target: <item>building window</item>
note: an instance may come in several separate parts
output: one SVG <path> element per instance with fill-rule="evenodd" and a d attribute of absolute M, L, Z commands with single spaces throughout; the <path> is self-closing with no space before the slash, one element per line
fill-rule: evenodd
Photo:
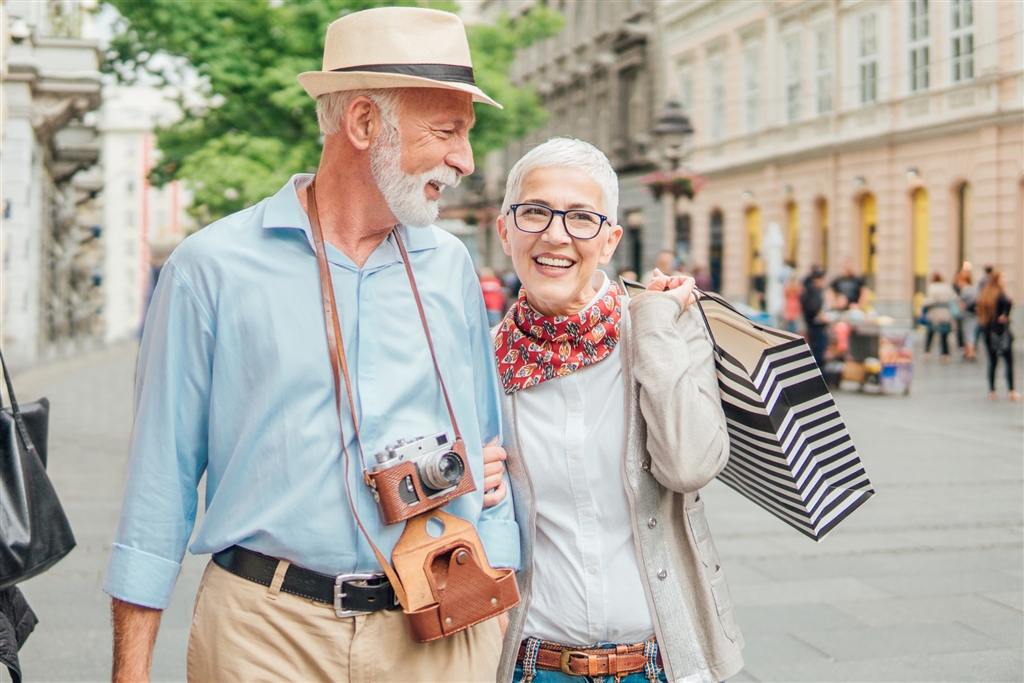
<path fill-rule="evenodd" d="M 756 43 L 751 43 L 744 48 L 744 78 L 745 124 L 747 132 L 754 132 L 759 126 L 759 109 L 760 97 L 759 93 L 760 75 L 760 46 Z"/>
<path fill-rule="evenodd" d="M 800 34 L 792 34 L 784 39 L 784 79 L 786 110 L 786 120 L 791 123 L 799 120 L 801 111 L 800 102 L 801 95 L 800 78 Z"/>
<path fill-rule="evenodd" d="M 858 57 L 860 96 L 861 105 L 877 101 L 877 51 L 876 28 L 876 13 L 870 12 L 861 16 L 859 20 L 859 44 Z"/>
<path fill-rule="evenodd" d="M 710 136 L 713 141 L 718 141 L 724 138 L 726 129 L 726 92 L 724 54 L 718 53 L 708 59 L 709 79 L 709 108 Z"/>
<path fill-rule="evenodd" d="M 678 95 L 679 101 L 684 111 L 689 113 L 693 111 L 694 103 L 694 89 L 693 66 L 689 63 L 680 66 L 678 72 L 678 82 L 679 86 Z"/>
<path fill-rule="evenodd" d="M 951 35 L 952 44 L 951 49 L 952 82 L 960 82 L 973 79 L 974 75 L 974 43 L 973 4 L 972 0 L 952 0 Z"/>
<path fill-rule="evenodd" d="M 833 83 L 832 44 L 831 31 L 829 27 L 821 27 L 815 31 L 815 76 L 816 98 L 816 111 L 819 115 L 831 112 L 832 108 Z"/>
<path fill-rule="evenodd" d="M 915 92 L 927 89 L 929 85 L 929 73 L 930 51 L 928 5 L 928 0 L 910 0 L 909 5 L 908 39 L 909 53 L 909 61 L 910 91 Z"/>
<path fill-rule="evenodd" d="M 589 9 L 591 3 L 585 2 L 581 0 L 577 0 L 575 4 L 576 37 L 576 44 L 581 43 L 587 40 L 590 36 Z"/>

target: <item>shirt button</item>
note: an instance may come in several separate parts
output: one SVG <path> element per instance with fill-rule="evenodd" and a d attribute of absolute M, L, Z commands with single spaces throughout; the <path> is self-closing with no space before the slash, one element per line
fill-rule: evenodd
<path fill-rule="evenodd" d="M 579 458 L 579 453 L 576 451 L 572 451 L 570 454 L 571 459 L 574 460 L 578 460 Z"/>
<path fill-rule="evenodd" d="M 649 527 L 650 528 L 654 528 L 657 524 L 657 520 L 653 517 L 648 519 L 647 523 Z"/>
<path fill-rule="evenodd" d="M 601 625 L 595 625 L 594 627 L 593 625 L 593 630 L 595 633 L 599 633 L 603 630 Z"/>
<path fill-rule="evenodd" d="M 667 571 L 664 569 L 659 569 L 657 573 L 657 577 L 661 580 L 663 580 L 668 577 L 667 576 Z"/>
<path fill-rule="evenodd" d="M 582 509 L 582 514 L 585 516 L 590 516 L 591 514 L 591 508 L 587 507 L 586 507 Z"/>
<path fill-rule="evenodd" d="M 579 409 L 579 405 L 574 402 L 569 405 L 570 411 L 575 412 Z"/>
<path fill-rule="evenodd" d="M 591 575 L 596 575 L 598 572 L 598 568 L 594 566 L 592 566 L 588 570 Z"/>

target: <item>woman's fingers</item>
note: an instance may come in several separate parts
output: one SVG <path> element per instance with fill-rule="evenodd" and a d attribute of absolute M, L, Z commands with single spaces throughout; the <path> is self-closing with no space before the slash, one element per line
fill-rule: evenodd
<path fill-rule="evenodd" d="M 684 309 L 695 301 L 694 288 L 695 290 L 695 282 L 694 278 L 686 276 L 677 276 L 674 280 L 679 280 L 669 290 L 669 295 L 676 297 L 679 301 L 683 303 Z"/>
<path fill-rule="evenodd" d="M 503 479 L 499 479 L 499 483 L 497 487 L 492 490 L 488 490 L 485 486 L 485 492 L 483 496 L 483 507 L 488 508 L 500 503 L 505 497 L 507 493 L 507 488 Z"/>

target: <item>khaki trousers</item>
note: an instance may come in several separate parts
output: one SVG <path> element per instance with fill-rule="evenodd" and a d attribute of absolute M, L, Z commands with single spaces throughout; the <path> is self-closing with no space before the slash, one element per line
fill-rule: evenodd
<path fill-rule="evenodd" d="M 496 618 L 451 636 L 428 643 L 413 642 L 406 619 L 401 610 L 383 611 L 351 618 L 337 618 L 332 607 L 279 591 L 288 562 L 281 562 L 270 589 L 232 574 L 211 562 L 206 569 L 197 595 L 188 646 L 187 677 L 193 683 L 308 681 L 335 681 L 340 683 L 415 682 L 494 682 L 502 646 L 502 634 Z"/>

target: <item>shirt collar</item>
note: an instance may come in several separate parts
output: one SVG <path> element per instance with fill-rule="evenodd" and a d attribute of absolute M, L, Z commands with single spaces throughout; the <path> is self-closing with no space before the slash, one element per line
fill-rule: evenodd
<path fill-rule="evenodd" d="M 314 176 L 311 174 L 296 174 L 267 202 L 262 224 L 262 228 L 286 228 L 302 230 L 311 249 L 315 254 L 315 249 L 310 222 L 298 198 L 298 192 L 303 191 Z M 433 231 L 439 228 L 432 226 L 425 228 L 409 228 L 400 224 L 398 227 L 408 252 L 421 251 L 436 248 L 437 242 Z M 364 265 L 364 269 L 386 265 L 401 261 L 398 249 L 392 234 L 377 247 Z M 326 247 L 329 261 L 338 265 L 355 267 L 350 259 L 328 243 Z"/>

